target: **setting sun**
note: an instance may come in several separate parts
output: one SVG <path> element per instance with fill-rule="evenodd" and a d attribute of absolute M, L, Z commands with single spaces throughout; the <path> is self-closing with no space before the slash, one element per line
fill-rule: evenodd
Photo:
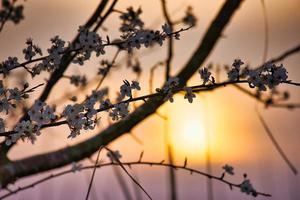
<path fill-rule="evenodd" d="M 1 0 L 0 5 L 0 108 L 0 199 L 20 200 L 95 199 L 122 199 L 195 200 L 227 200 L 254 199 L 257 195 L 260 200 L 300 200 L 300 159 L 299 155 L 300 149 L 300 91 L 300 47 L 299 38 L 300 0 L 275 1 L 267 0 L 248 1 L 238 0 L 220 0 L 210 1 L 188 0 L 128 1 L 112 0 L 36 1 Z"/>
<path fill-rule="evenodd" d="M 175 153 L 181 156 L 185 156 L 190 158 L 195 157 L 199 158 L 203 156 L 207 149 L 207 138 L 206 131 L 207 127 L 204 126 L 205 116 L 204 110 L 201 101 L 196 101 L 191 104 L 186 101 L 178 95 L 175 99 L 177 105 L 169 104 L 166 109 L 168 109 L 168 118 L 169 136 L 173 146 L 174 146 Z"/>

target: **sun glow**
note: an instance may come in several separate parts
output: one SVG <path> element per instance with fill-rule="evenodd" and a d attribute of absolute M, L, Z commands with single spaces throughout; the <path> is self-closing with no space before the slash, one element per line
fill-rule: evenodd
<path fill-rule="evenodd" d="M 198 96 L 191 105 L 188 101 L 178 94 L 174 96 L 175 103 L 168 103 L 161 112 L 167 116 L 168 138 L 170 143 L 173 147 L 174 156 L 180 162 L 186 157 L 193 163 L 205 163 L 207 154 L 208 152 L 214 163 L 220 163 L 229 162 L 233 160 L 240 160 L 250 151 L 251 147 L 250 141 L 254 141 L 253 136 L 253 127 L 248 122 L 242 119 L 252 119 L 244 113 L 252 111 L 245 112 L 245 109 L 241 109 L 243 105 L 240 103 L 223 100 L 219 101 L 225 94 L 221 93 L 220 94 L 211 96 L 208 95 L 202 98 Z M 234 108 L 235 114 L 230 113 Z M 239 117 L 244 115 L 244 118 Z"/>
<path fill-rule="evenodd" d="M 194 157 L 199 158 L 206 154 L 207 146 L 207 127 L 204 110 L 203 106 L 198 100 L 190 104 L 184 99 L 180 96 L 175 99 L 177 105 L 169 104 L 167 109 L 168 116 L 169 138 L 170 141 L 173 146 L 174 153 L 181 156 Z"/>

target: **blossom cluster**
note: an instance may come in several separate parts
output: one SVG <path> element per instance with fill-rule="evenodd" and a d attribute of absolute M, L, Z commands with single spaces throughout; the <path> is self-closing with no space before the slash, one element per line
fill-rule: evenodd
<path fill-rule="evenodd" d="M 5 23 L 5 21 L 9 20 L 16 24 L 20 22 L 23 18 L 24 19 L 23 13 L 23 9 L 24 9 L 23 5 L 15 5 L 15 1 L 6 0 L 2 0 L 1 3 L 2 5 L 0 11 L 0 23 Z"/>
<path fill-rule="evenodd" d="M 146 48 L 156 43 L 160 45 L 161 46 L 166 37 L 172 37 L 172 32 L 170 27 L 167 23 L 162 26 L 162 32 L 158 30 L 154 31 L 155 30 L 144 29 L 144 23 L 140 18 L 140 16 L 142 12 L 143 11 L 139 8 L 135 11 L 132 7 L 128 7 L 127 12 L 121 14 L 120 18 L 122 21 L 121 26 L 119 30 L 120 30 L 122 34 L 121 37 L 123 41 L 121 45 L 120 46 L 121 48 L 130 52 L 135 48 L 138 49 L 142 47 L 140 46 L 145 46 Z M 177 39 L 179 39 L 179 32 L 175 32 L 173 36 Z"/>
<path fill-rule="evenodd" d="M 32 107 L 28 112 L 29 117 L 32 122 L 35 122 L 38 127 L 42 127 L 41 126 L 50 122 L 56 118 L 55 113 L 54 115 L 55 110 L 45 103 L 41 101 L 37 100 Z"/>
<path fill-rule="evenodd" d="M 120 150 L 115 150 L 117 151 L 109 151 L 107 152 L 107 156 L 111 161 L 112 162 L 116 161 L 117 163 L 122 156 L 119 151 Z"/>
<path fill-rule="evenodd" d="M 73 63 L 76 63 L 80 65 L 83 65 L 85 61 L 90 59 L 92 52 L 95 52 L 97 57 L 103 54 L 105 54 L 104 47 L 101 36 L 97 33 L 93 31 L 89 31 L 89 30 L 83 27 L 79 27 L 79 36 L 77 41 L 73 47 L 72 48 L 72 49 L 77 51 L 76 56 L 73 61 Z"/>
<path fill-rule="evenodd" d="M 100 64 L 101 66 L 102 67 L 98 68 L 98 75 L 105 76 L 108 74 L 109 70 L 113 65 L 114 63 L 108 60 L 104 59 L 105 60 L 101 60 Z"/>
<path fill-rule="evenodd" d="M 170 29 L 169 25 L 166 24 L 162 26 L 163 30 L 162 32 L 158 30 L 154 31 L 155 30 L 136 30 L 135 32 L 126 35 L 124 42 L 120 45 L 122 49 L 126 50 L 130 53 L 134 48 L 139 49 L 140 49 L 142 45 L 147 48 L 155 44 L 159 44 L 161 47 L 166 37 L 173 37 L 173 33 L 169 31 L 171 30 Z M 174 35 L 175 39 L 179 39 L 180 35 L 179 32 L 175 32 Z"/>
<path fill-rule="evenodd" d="M 169 77 L 169 78 L 165 84 L 162 88 L 162 89 L 157 88 L 156 91 L 162 93 L 164 96 L 164 101 L 165 101 L 169 100 L 172 104 L 174 101 L 174 97 L 173 99 L 174 91 L 179 85 L 179 78 L 177 77 Z"/>
<path fill-rule="evenodd" d="M 23 100 L 28 98 L 29 96 L 28 92 L 29 93 L 34 91 L 32 89 L 28 89 L 29 85 L 30 84 L 26 83 L 24 84 L 22 89 L 16 88 L 18 87 L 12 88 L 6 88 L 4 85 L 2 80 L 0 80 L 0 115 L 1 113 L 5 113 L 5 115 L 8 115 L 9 114 L 11 109 L 16 108 L 16 104 L 21 102 Z M 0 117 L 0 132 L 5 132 L 5 128 L 6 124 L 4 119 Z"/>
<path fill-rule="evenodd" d="M 133 7 L 128 7 L 130 8 L 127 8 L 126 12 L 122 13 L 120 16 L 121 22 L 122 20 L 119 30 L 124 33 L 131 32 L 133 32 L 139 29 L 142 29 L 144 25 L 144 23 L 140 18 L 141 13 L 142 15 L 142 10 L 143 9 L 139 8 L 135 11 Z"/>
<path fill-rule="evenodd" d="M 252 184 L 249 179 L 245 179 L 241 184 L 240 186 L 241 190 L 241 192 L 245 193 L 249 195 L 251 195 L 255 197 L 257 196 L 257 191 L 254 189 Z"/>
<path fill-rule="evenodd" d="M 79 76 L 81 75 L 72 75 L 70 78 L 70 83 L 76 86 L 76 87 L 81 86 L 86 86 L 87 84 L 87 79 L 85 75 Z"/>
<path fill-rule="evenodd" d="M 24 57 L 27 62 L 21 63 L 18 62 L 18 58 L 14 57 L 9 57 L 0 64 L 0 72 L 6 76 L 13 69 L 21 67 L 25 68 L 33 77 L 40 74 L 43 71 L 53 72 L 61 64 L 63 56 L 68 53 L 73 56 L 72 61 L 74 64 L 84 65 L 85 61 L 89 60 L 93 52 L 98 56 L 105 54 L 104 47 L 114 45 L 121 49 L 130 52 L 134 49 L 138 49 L 142 46 L 149 47 L 155 44 L 162 45 L 166 37 L 175 37 L 175 39 L 180 39 L 180 32 L 185 30 L 184 28 L 174 32 L 173 33 L 171 27 L 167 24 L 162 25 L 162 31 L 156 30 L 144 29 L 144 23 L 140 18 L 142 11 L 140 8 L 135 10 L 131 7 L 125 12 L 120 15 L 121 23 L 120 31 L 122 34 L 119 39 L 115 39 L 112 43 L 107 35 L 107 41 L 104 41 L 99 34 L 84 27 L 79 27 L 78 31 L 78 35 L 74 41 L 75 42 L 66 42 L 58 36 L 51 38 L 51 47 L 47 49 L 48 56 L 36 58 L 36 54 L 42 56 L 42 50 L 35 44 L 34 44 L 32 39 L 27 39 L 26 44 L 27 45 L 23 50 Z M 186 17 L 183 21 L 186 23 L 193 24 L 195 23 L 195 19 L 189 10 Z M 32 63 L 36 63 L 31 69 L 26 66 Z M 106 70 L 101 70 L 99 73 L 103 74 Z M 137 72 L 141 69 L 136 68 Z"/>
<path fill-rule="evenodd" d="M 85 61 L 89 60 L 93 52 L 98 56 L 105 54 L 104 47 L 110 45 L 117 45 L 121 49 L 130 52 L 135 48 L 139 49 L 143 44 L 146 48 L 156 43 L 162 45 L 166 37 L 174 37 L 178 40 L 180 36 L 180 32 L 184 29 L 174 32 L 170 32 L 170 27 L 166 24 L 162 26 L 163 30 L 162 32 L 158 30 L 157 31 L 140 29 L 121 36 L 121 39 L 117 39 L 114 43 L 110 43 L 108 40 L 107 43 L 103 43 L 101 36 L 96 32 L 90 31 L 81 27 L 79 29 L 79 34 L 78 38 L 74 44 L 70 46 L 68 42 L 68 46 L 65 41 L 57 36 L 56 36 L 51 39 L 52 46 L 47 49 L 48 55 L 42 58 L 44 59 L 37 59 L 34 61 L 41 60 L 42 61 L 34 65 L 31 70 L 31 74 L 33 77 L 40 74 L 42 71 L 46 71 L 51 72 L 58 68 L 58 67 L 62 61 L 63 55 L 67 52 L 74 52 L 74 59 L 71 61 L 76 64 L 83 65 Z M 4 61 L 0 65 L 0 73 L 3 73 L 4 75 L 8 75 L 9 71 L 18 67 L 23 67 L 27 69 L 25 63 L 19 63 L 17 57 L 9 57 Z M 28 39 L 26 43 L 27 47 L 23 51 L 25 60 L 30 61 L 37 55 L 42 55 L 42 51 L 37 45 L 33 43 L 32 39 Z M 100 73 L 104 73 L 103 71 Z"/>
<path fill-rule="evenodd" d="M 10 109 L 16 107 L 16 103 L 20 102 L 21 100 L 26 99 L 30 96 L 27 93 L 29 92 L 25 90 L 29 87 L 29 84 L 27 83 L 24 84 L 22 90 L 16 87 L 14 88 L 6 88 L 4 85 L 2 80 L 0 80 L 0 113 L 5 111 L 6 115 L 8 114 Z"/>
<path fill-rule="evenodd" d="M 183 23 L 189 26 L 195 26 L 197 22 L 197 19 L 193 13 L 193 10 L 191 6 L 188 6 L 187 11 L 186 9 L 185 15 L 182 20 Z"/>
<path fill-rule="evenodd" d="M 234 175 L 234 168 L 231 166 L 227 164 L 222 167 L 222 168 L 224 171 L 226 173 L 230 175 Z"/>
<path fill-rule="evenodd" d="M 63 115 L 66 119 L 69 127 L 71 131 L 69 137 L 73 138 L 80 134 L 82 129 L 83 130 L 92 130 L 94 129 L 96 124 L 95 115 L 97 114 L 97 110 L 95 108 L 96 103 L 99 102 L 101 103 L 108 92 L 107 88 L 105 89 L 100 90 L 96 91 L 93 91 L 91 95 L 87 97 L 87 98 L 84 102 L 80 103 L 76 103 L 73 105 L 67 105 L 63 111 Z"/>
<path fill-rule="evenodd" d="M 260 91 L 266 91 L 268 87 L 269 89 L 273 89 L 281 83 L 286 82 L 288 77 L 288 73 L 283 65 L 275 65 L 277 64 L 267 62 L 263 66 L 256 69 L 251 69 L 247 66 L 243 68 L 244 62 L 239 59 L 235 59 L 231 67 L 228 71 L 227 74 L 229 81 L 234 82 L 244 81 L 248 82 L 249 86 L 252 88 L 256 88 Z M 213 85 L 215 82 L 214 78 L 208 68 L 203 67 L 199 71 L 200 75 L 204 85 L 210 81 Z"/>
<path fill-rule="evenodd" d="M 234 81 L 242 79 L 246 79 L 248 82 L 250 87 L 253 88 L 257 88 L 261 91 L 265 91 L 268 89 L 266 88 L 272 89 L 276 86 L 283 82 L 287 81 L 288 75 L 287 76 L 287 71 L 283 66 L 282 64 L 278 66 L 272 63 L 268 63 L 264 64 L 261 68 L 255 69 L 248 69 L 248 67 L 241 68 L 241 66 L 245 63 L 240 60 L 241 59 L 236 59 L 232 65 L 232 69 L 228 72 L 228 78 L 232 81 Z"/>
<path fill-rule="evenodd" d="M 17 142 L 18 139 L 22 137 L 27 137 L 33 144 L 36 139 L 36 136 L 41 134 L 40 133 L 39 128 L 28 120 L 23 120 L 16 125 L 14 129 L 15 133 L 6 138 L 5 143 L 7 144 L 5 145 L 10 145 L 13 143 Z"/>
<path fill-rule="evenodd" d="M 58 67 L 61 62 L 62 57 L 62 53 L 66 50 L 65 44 L 66 42 L 57 36 L 56 36 L 52 38 L 51 39 L 52 46 L 51 47 L 47 49 L 48 55 L 48 56 L 39 63 L 34 66 L 32 70 L 33 72 L 33 76 L 37 75 L 41 73 L 41 71 L 46 71 L 51 72 L 58 68 Z"/>
<path fill-rule="evenodd" d="M 80 134 L 81 130 L 92 130 L 95 128 L 98 111 L 107 110 L 110 118 L 114 121 L 124 118 L 129 114 L 129 105 L 130 101 L 133 97 L 133 90 L 142 90 L 138 81 L 131 81 L 131 83 L 125 79 L 120 87 L 119 97 L 117 99 L 117 103 L 112 104 L 109 99 L 103 97 L 108 94 L 108 89 L 93 91 L 91 95 L 87 97 L 85 101 L 81 103 L 76 103 L 73 105 L 67 105 L 62 113 L 62 117 L 64 117 L 71 131 L 69 137 L 73 138 Z M 232 68 L 228 73 L 229 81 L 237 83 L 242 80 L 246 81 L 252 87 L 257 87 L 261 90 L 266 90 L 266 87 L 273 88 L 282 82 L 287 81 L 287 71 L 282 65 L 278 66 L 266 63 L 263 67 L 253 70 L 240 67 L 245 63 L 238 59 L 237 59 L 232 63 Z M 16 141 L 18 137 L 32 135 L 34 131 L 37 136 L 41 126 L 55 120 L 54 109 L 39 101 L 36 101 L 32 108 L 28 113 L 30 117 L 29 121 L 22 121 L 17 125 L 15 130 L 17 133 L 12 135 L 12 141 Z M 173 94 L 179 91 L 185 91 L 184 98 L 188 100 L 191 104 L 196 96 L 194 93 L 193 87 L 180 87 L 179 77 L 170 77 L 161 89 L 156 89 L 156 91 L 164 97 L 164 101 L 174 102 Z M 18 88 L 10 89 L 3 89 L 3 85 L 0 89 L 0 95 L 4 95 L 4 98 L 0 99 L 0 112 L 4 111 L 8 112 L 9 108 L 13 106 L 13 104 L 9 102 L 10 100 L 19 101 L 23 98 L 29 97 L 28 95 L 24 95 L 24 90 L 20 91 Z M 201 86 L 205 86 L 209 81 L 212 87 L 215 83 L 214 79 L 211 75 L 211 72 L 206 68 L 202 68 L 198 71 L 203 82 Z M 76 85 L 87 83 L 85 77 L 76 76 L 70 76 L 71 82 Z M 5 125 L 4 120 L 0 120 L 0 130 L 5 130 Z M 230 174 L 232 169 L 228 166 L 224 166 L 225 171 Z M 99 105 L 98 109 L 95 108 L 96 104 Z M 127 96 L 127 100 L 123 101 Z"/>
<path fill-rule="evenodd" d="M 9 72 L 9 71 L 13 69 L 17 66 L 19 65 L 18 59 L 17 57 L 13 57 L 9 56 L 8 58 L 1 63 L 0 62 L 0 67 L 1 71 L 4 75 L 5 77 Z"/>
<path fill-rule="evenodd" d="M 56 115 L 54 114 L 55 110 L 45 103 L 38 100 L 37 100 L 32 107 L 28 112 L 28 113 L 30 120 L 23 120 L 16 125 L 14 129 L 15 133 L 6 138 L 6 144 L 9 145 L 16 142 L 19 138 L 23 137 L 27 137 L 33 144 L 36 139 L 36 135 L 37 136 L 41 135 L 40 130 L 42 126 L 42 125 L 47 124 L 56 119 Z"/>
<path fill-rule="evenodd" d="M 72 172 L 74 173 L 78 171 L 78 172 L 81 171 L 81 170 L 83 166 L 83 164 L 81 163 L 72 162 L 71 167 Z"/>
<path fill-rule="evenodd" d="M 23 49 L 23 52 L 25 60 L 29 61 L 33 59 L 32 58 L 38 54 L 41 56 L 42 56 L 42 50 L 35 44 L 34 44 L 32 39 L 30 38 L 28 38 L 26 42 L 27 47 Z"/>
<path fill-rule="evenodd" d="M 257 192 L 254 188 L 252 184 L 248 178 L 247 180 L 247 174 L 244 174 L 244 179 L 240 185 L 239 184 L 241 191 L 241 192 L 245 193 L 249 195 L 251 195 L 255 197 L 257 196 Z M 222 180 L 224 177 L 225 173 L 229 174 L 230 175 L 234 175 L 234 168 L 231 166 L 227 164 L 222 167 L 222 168 L 224 171 L 223 175 L 222 176 Z"/>

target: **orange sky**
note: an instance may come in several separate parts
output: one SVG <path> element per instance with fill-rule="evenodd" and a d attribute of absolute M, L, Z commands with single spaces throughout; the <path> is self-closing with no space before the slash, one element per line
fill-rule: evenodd
<path fill-rule="evenodd" d="M 255 113 L 255 101 L 233 88 L 228 87 L 223 90 L 204 94 L 198 97 L 196 103 L 190 104 L 179 95 L 175 98 L 175 103 L 165 105 L 160 111 L 169 114 L 168 129 L 172 134 L 171 139 L 175 148 L 176 162 L 182 163 L 187 155 L 191 164 L 204 169 L 205 155 L 207 148 L 207 130 L 210 135 L 210 144 L 212 160 L 216 172 L 220 172 L 220 166 L 227 163 L 237 166 L 240 174 L 246 171 L 251 172 L 260 187 L 276 195 L 273 199 L 281 199 L 291 191 L 291 200 L 298 193 L 288 184 L 293 183 L 300 188 L 300 177 L 294 177 L 278 155 L 265 133 Z M 55 35 L 59 35 L 67 40 L 71 40 L 80 24 L 83 24 L 93 11 L 98 2 L 94 0 L 58 1 L 60 0 L 45 1 L 31 0 L 25 2 L 25 16 L 26 20 L 17 26 L 8 23 L 0 35 L 1 52 L 0 57 L 1 61 L 12 54 L 20 57 L 26 38 L 31 37 L 45 50 L 50 43 L 48 39 Z M 212 62 L 222 64 L 228 64 L 238 57 L 254 66 L 262 62 L 262 58 L 264 38 L 263 16 L 260 0 L 247 0 L 241 7 L 224 33 L 226 38 L 220 40 L 205 64 Z M 277 0 L 266 0 L 270 32 L 268 58 L 273 57 L 294 46 L 300 42 L 300 4 L 298 0 L 281 1 Z M 199 20 L 197 27 L 190 31 L 182 33 L 181 40 L 175 42 L 175 55 L 172 68 L 173 75 L 183 66 L 200 40 L 208 25 L 223 1 L 217 0 L 208 1 L 178 0 L 168 4 L 168 8 L 173 14 L 174 20 L 183 15 L 185 5 L 192 5 Z M 151 116 L 132 131 L 144 144 L 139 144 L 127 134 L 110 146 L 115 149 L 120 149 L 125 160 L 136 159 L 141 151 L 145 150 L 145 158 L 158 161 L 165 158 L 164 137 L 164 123 L 158 116 Z M 296 166 L 300 169 L 300 160 L 297 154 L 300 150 L 299 141 L 300 137 L 299 110 L 289 111 L 277 109 L 264 110 L 262 105 L 259 105 L 261 112 L 270 125 L 280 143 Z M 72 141 L 66 139 L 67 134 L 67 127 L 57 129 L 51 129 L 33 146 L 29 144 L 20 144 L 12 150 L 10 157 L 19 158 L 37 152 L 45 152 L 84 140 L 92 135 L 87 133 Z M 117 7 L 120 11 L 129 5 L 140 6 L 144 9 L 143 18 L 147 24 L 159 27 L 163 22 L 159 1 L 138 1 L 131 0 L 118 2 Z M 139 94 L 148 94 L 148 84 L 149 70 L 155 60 L 164 59 L 166 48 L 155 48 L 155 51 L 142 58 L 142 63 L 145 69 L 141 82 L 142 90 Z M 300 54 L 291 57 L 283 62 L 289 72 L 290 79 L 300 82 L 300 72 L 299 68 Z M 112 74 L 106 84 L 117 90 L 123 79 L 135 79 L 124 66 L 119 72 Z M 85 66 L 72 66 L 67 74 L 74 72 L 86 73 L 91 77 L 98 68 L 99 59 L 94 59 Z M 101 31 L 103 35 L 109 34 L 112 38 L 118 36 L 117 27 L 113 26 L 118 22 L 118 14 L 113 14 L 104 25 L 109 29 L 108 33 Z M 149 170 L 137 170 L 141 176 L 145 175 L 154 193 L 156 189 Z M 299 101 L 300 95 L 299 89 L 291 86 L 281 88 L 292 90 L 292 102 Z M 155 80 L 155 86 L 160 87 L 163 71 L 157 70 Z M 264 174 L 275 175 L 273 184 L 263 180 Z M 227 194 L 228 190 L 223 190 L 221 185 L 216 188 L 230 197 L 241 197 L 236 194 Z M 195 76 L 188 84 L 198 84 L 200 80 L 199 76 Z M 182 182 L 187 184 L 191 180 L 183 174 Z M 284 177 L 285 185 L 276 182 L 280 177 Z M 108 51 L 107 58 L 111 57 L 115 49 Z M 282 187 L 282 191 L 276 191 L 277 187 Z M 62 92 L 58 87 L 54 90 Z M 188 136 L 183 132 L 189 132 Z M 270 166 L 273 174 L 269 171 Z"/>

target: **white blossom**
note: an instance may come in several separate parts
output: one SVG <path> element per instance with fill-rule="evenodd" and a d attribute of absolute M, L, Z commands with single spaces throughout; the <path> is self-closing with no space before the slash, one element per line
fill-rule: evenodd
<path fill-rule="evenodd" d="M 75 173 L 77 171 L 81 171 L 81 170 L 83 166 L 83 164 L 74 162 L 72 162 L 71 167 L 72 172 Z"/>
<path fill-rule="evenodd" d="M 254 196 L 257 196 L 257 192 L 256 191 L 253 187 L 249 179 L 246 179 L 241 183 L 240 188 L 241 188 L 241 192 L 245 193 L 249 195 L 250 194 Z"/>
<path fill-rule="evenodd" d="M 222 167 L 226 173 L 231 174 L 229 175 L 234 175 L 234 168 L 231 166 L 227 164 Z"/>
<path fill-rule="evenodd" d="M 101 100 L 100 107 L 98 108 L 103 109 L 110 107 L 112 105 L 109 99 L 105 99 L 106 100 L 102 101 Z"/>
<path fill-rule="evenodd" d="M 113 109 L 112 107 L 110 114 L 109 112 L 109 115 L 112 119 L 114 121 L 119 119 L 122 118 L 126 117 L 129 113 L 128 107 L 128 103 L 120 103 L 115 105 L 114 105 Z"/>
<path fill-rule="evenodd" d="M 22 93 L 19 89 L 15 87 L 14 89 L 10 89 L 8 90 L 10 94 L 9 99 L 13 99 L 19 101 L 22 99 Z"/>
<path fill-rule="evenodd" d="M 188 25 L 191 26 L 195 26 L 197 21 L 197 20 L 194 14 L 193 15 L 192 7 L 190 6 L 188 6 L 187 10 L 186 10 L 184 18 L 182 19 L 183 23 Z"/>
<path fill-rule="evenodd" d="M 238 79 L 240 77 L 239 72 L 240 71 L 236 68 L 232 68 L 227 74 L 229 79 L 231 80 L 229 81 L 234 81 Z"/>
<path fill-rule="evenodd" d="M 79 86 L 86 86 L 87 82 L 86 76 L 82 75 L 84 76 L 76 75 L 72 75 L 70 78 L 70 83 L 75 85 L 76 87 Z"/>
<path fill-rule="evenodd" d="M 163 25 L 162 26 L 162 30 L 168 35 L 170 35 L 172 32 L 171 26 L 166 23 Z"/>
<path fill-rule="evenodd" d="M 202 67 L 199 71 L 202 81 L 203 79 L 203 84 L 206 84 L 208 82 L 211 75 L 211 72 L 209 72 L 208 68 L 203 67 L 203 69 Z"/>
<path fill-rule="evenodd" d="M 132 81 L 131 85 L 131 89 L 141 90 L 141 88 L 139 84 L 140 83 L 136 81 Z"/>
<path fill-rule="evenodd" d="M 130 32 L 134 31 L 138 29 L 142 29 L 144 25 L 144 23 L 140 18 L 140 16 L 142 12 L 141 8 L 138 8 L 136 11 L 132 8 L 134 7 L 131 7 L 127 8 L 126 12 L 121 14 L 120 17 L 120 18 L 122 21 L 121 26 L 119 30 L 122 32 Z"/>
<path fill-rule="evenodd" d="M 235 69 L 239 70 L 240 68 L 244 63 L 245 62 L 241 61 L 241 59 L 235 59 L 232 65 Z"/>
<path fill-rule="evenodd" d="M 132 90 L 131 92 L 132 87 L 131 87 L 129 82 L 125 80 L 123 85 L 120 86 L 120 90 L 121 98 L 125 98 L 126 96 L 131 98 L 132 96 Z"/>
<path fill-rule="evenodd" d="M 117 151 L 108 151 L 107 154 L 108 158 L 109 157 L 112 162 L 115 161 L 119 161 L 119 160 L 122 156 L 119 151 L 120 150 L 115 150 Z"/>
<path fill-rule="evenodd" d="M 193 102 L 193 98 L 196 98 L 196 95 L 193 93 L 192 88 L 188 87 L 185 87 L 184 89 L 186 92 L 184 96 L 184 99 L 188 99 L 189 103 L 192 103 Z"/>

